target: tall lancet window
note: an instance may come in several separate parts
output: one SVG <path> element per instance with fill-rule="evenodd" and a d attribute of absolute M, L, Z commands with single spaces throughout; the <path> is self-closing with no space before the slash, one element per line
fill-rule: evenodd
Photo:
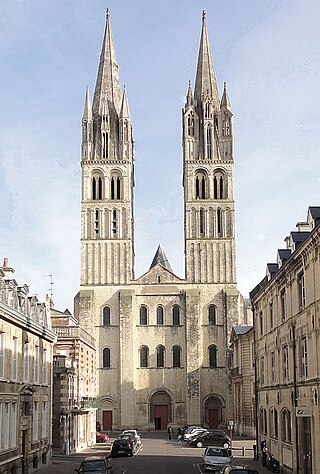
<path fill-rule="evenodd" d="M 112 217 L 112 232 L 115 237 L 118 231 L 118 219 L 117 210 L 113 210 Z"/>
<path fill-rule="evenodd" d="M 102 157 L 103 159 L 107 159 L 108 157 L 108 133 L 106 132 L 102 132 Z"/>
<path fill-rule="evenodd" d="M 226 199 L 227 195 L 226 177 L 224 172 L 220 170 L 219 170 L 215 172 L 214 177 L 214 190 L 213 188 L 214 199 Z"/>
<path fill-rule="evenodd" d="M 124 142 L 128 142 L 128 122 L 125 120 L 123 123 L 123 140 Z"/>
<path fill-rule="evenodd" d="M 190 136 L 194 136 L 195 130 L 195 123 L 194 114 L 191 112 L 188 116 L 188 121 L 187 119 L 188 127 L 188 135 Z"/>
<path fill-rule="evenodd" d="M 203 171 L 198 171 L 196 174 L 195 181 L 196 195 L 196 199 L 206 199 L 207 197 L 208 191 L 207 193 L 208 185 L 208 179 L 207 174 Z"/>
<path fill-rule="evenodd" d="M 206 129 L 206 154 L 208 159 L 211 159 L 212 157 L 212 128 L 209 124 L 208 127 Z"/>
<path fill-rule="evenodd" d="M 100 214 L 100 212 L 97 208 L 95 211 L 94 232 L 94 236 L 95 238 L 99 238 L 100 236 L 100 231 L 101 227 L 100 220 L 101 219 Z"/>
<path fill-rule="evenodd" d="M 211 116 L 211 107 L 210 102 L 206 102 L 205 107 L 205 118 L 210 118 Z"/>
<path fill-rule="evenodd" d="M 200 209 L 200 220 L 199 224 L 200 228 L 200 236 L 203 237 L 205 236 L 205 211 L 202 209 Z"/>
<path fill-rule="evenodd" d="M 222 215 L 222 213 L 221 209 L 218 209 L 217 212 L 217 225 L 218 237 L 222 237 L 223 235 Z"/>

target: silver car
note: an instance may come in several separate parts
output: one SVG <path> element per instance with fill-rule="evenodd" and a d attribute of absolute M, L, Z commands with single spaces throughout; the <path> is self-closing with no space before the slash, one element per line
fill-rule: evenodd
<path fill-rule="evenodd" d="M 215 473 L 220 474 L 225 466 L 230 463 L 231 459 L 228 450 L 222 447 L 208 446 L 203 455 L 203 467 L 204 471 L 211 471 Z"/>

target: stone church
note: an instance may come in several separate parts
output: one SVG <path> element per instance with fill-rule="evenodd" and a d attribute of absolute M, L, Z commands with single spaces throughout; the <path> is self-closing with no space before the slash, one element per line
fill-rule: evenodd
<path fill-rule="evenodd" d="M 159 245 L 149 269 L 142 276 L 136 277 L 134 271 L 134 164 L 133 127 L 126 90 L 121 87 L 108 10 L 95 89 L 92 104 L 87 89 L 82 122 L 81 289 L 74 302 L 80 325 L 95 337 L 97 350 L 98 404 L 97 418 L 105 430 L 126 428 L 153 429 L 166 429 L 168 425 L 201 424 L 207 427 L 225 427 L 232 414 L 228 362 L 228 340 L 231 327 L 239 322 L 242 300 L 236 286 L 235 224 L 234 210 L 232 114 L 226 84 L 220 100 L 208 38 L 205 12 L 202 17 L 202 27 L 194 89 L 189 85 L 183 110 L 182 130 L 183 146 L 184 232 L 185 278 L 175 275 L 163 249 Z"/>

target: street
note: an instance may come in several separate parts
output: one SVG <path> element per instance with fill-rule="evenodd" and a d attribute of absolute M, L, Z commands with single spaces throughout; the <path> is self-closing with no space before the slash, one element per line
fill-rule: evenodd
<path fill-rule="evenodd" d="M 111 458 L 112 465 L 114 474 L 153 474 L 166 474 L 172 472 L 176 474 L 203 474 L 202 461 L 202 455 L 205 448 L 194 448 L 190 447 L 184 442 L 176 439 L 168 440 L 165 433 L 162 432 L 144 433 L 142 439 L 142 445 L 133 457 L 121 457 Z M 45 465 L 35 471 L 39 474 L 74 474 L 80 463 L 83 458 L 90 455 L 99 455 L 110 456 L 111 443 L 103 444 L 101 443 L 87 449 L 83 452 L 68 456 L 53 456 L 51 464 Z M 265 472 L 260 463 L 252 460 L 251 452 L 248 451 L 248 458 L 234 457 L 233 463 L 238 465 L 245 464 L 257 469 L 260 474 Z M 243 440 L 239 440 L 233 444 L 240 446 L 251 444 Z"/>

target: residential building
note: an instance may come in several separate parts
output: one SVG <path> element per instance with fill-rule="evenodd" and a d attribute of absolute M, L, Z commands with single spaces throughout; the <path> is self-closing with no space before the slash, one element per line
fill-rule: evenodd
<path fill-rule="evenodd" d="M 258 427 L 257 438 L 261 448 L 261 442 L 265 441 L 267 448 L 280 462 L 284 473 L 310 474 L 319 472 L 320 458 L 318 447 L 320 443 L 320 417 L 319 400 L 320 378 L 320 352 L 319 341 L 320 319 L 319 315 L 320 301 L 320 264 L 319 259 L 320 237 L 320 207 L 309 207 L 306 222 L 299 222 L 296 229 L 285 238 L 286 248 L 278 250 L 276 263 L 267 264 L 267 275 L 250 294 L 254 316 L 255 350 L 257 377 L 256 382 Z"/>
<path fill-rule="evenodd" d="M 50 461 L 51 453 L 51 443 L 52 367 L 53 347 L 56 337 L 51 328 L 50 316 L 45 303 L 41 303 L 36 296 L 30 294 L 28 285 L 19 285 L 13 276 L 14 269 L 8 266 L 8 260 L 4 258 L 4 263 L 0 270 L 0 447 L 0 473 L 20 471 L 24 473 Z"/>
<path fill-rule="evenodd" d="M 68 454 L 80 451 L 96 443 L 96 354 L 94 337 L 79 326 L 78 322 L 67 309 L 62 312 L 55 309 L 52 300 L 50 300 L 50 311 L 53 330 L 58 338 L 54 347 L 53 366 L 53 417 L 52 421 L 53 437 L 53 449 L 55 453 Z"/>
<path fill-rule="evenodd" d="M 131 117 L 126 89 L 121 88 L 109 15 L 107 11 L 106 25 L 92 105 L 87 89 L 82 124 L 81 274 L 80 292 L 75 299 L 75 314 L 81 326 L 95 338 L 97 346 L 98 400 L 98 418 L 105 430 L 133 427 L 143 429 L 166 429 L 167 425 L 200 424 L 213 428 L 225 427 L 232 413 L 227 356 L 229 334 L 232 326 L 238 324 L 242 309 L 242 299 L 236 286 L 235 221 L 234 213 L 232 112 L 226 85 L 220 98 L 209 45 L 205 12 L 202 18 L 202 28 L 194 89 L 189 83 L 182 115 L 185 275 L 181 278 L 174 273 L 163 249 L 159 246 L 149 269 L 142 276 L 134 277 L 134 147 Z"/>
<path fill-rule="evenodd" d="M 233 402 L 233 414 L 232 419 L 233 423 L 232 427 L 235 434 L 255 437 L 255 382 L 254 359 L 254 337 L 253 326 L 246 326 L 236 326 L 232 328 L 230 340 L 231 370 L 231 378 Z"/>

